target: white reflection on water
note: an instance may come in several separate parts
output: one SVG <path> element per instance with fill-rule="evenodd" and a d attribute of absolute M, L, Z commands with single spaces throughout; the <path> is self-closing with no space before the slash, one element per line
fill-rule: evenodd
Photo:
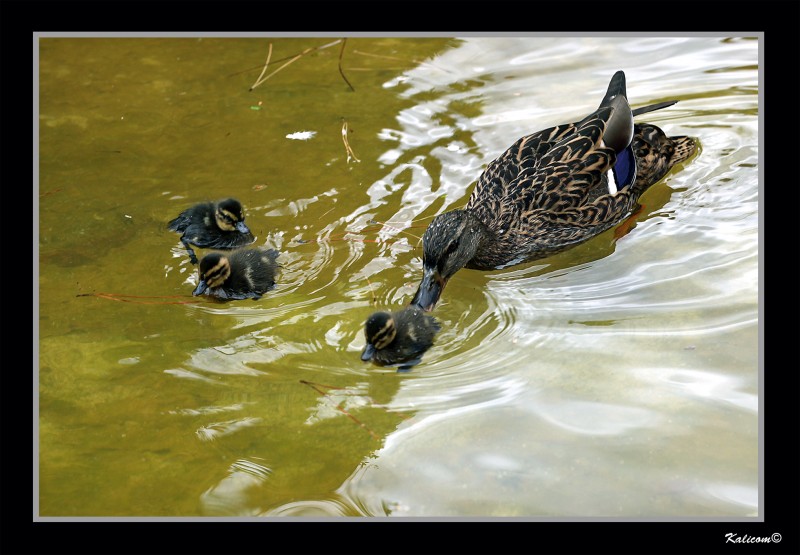
<path fill-rule="evenodd" d="M 593 435 L 620 435 L 628 433 L 637 428 L 655 428 L 658 424 L 658 416 L 654 411 L 641 408 L 583 401 L 575 401 L 561 400 L 557 403 L 539 402 L 532 409 L 536 414 L 551 424 L 564 428 L 574 433 Z"/>
<path fill-rule="evenodd" d="M 195 434 L 201 441 L 212 441 L 231 434 L 235 433 L 239 430 L 260 424 L 262 420 L 261 418 L 247 417 L 243 418 L 221 422 L 215 422 L 204 425 L 196 430 Z"/>
<path fill-rule="evenodd" d="M 339 491 L 366 514 L 517 516 L 566 516 L 752 515 L 758 512 L 757 424 L 758 406 L 758 253 L 757 42 L 702 38 L 648 38 L 472 38 L 385 85 L 420 103 L 398 115 L 398 128 L 380 132 L 388 147 L 381 161 L 395 167 L 371 189 L 370 201 L 396 205 L 393 221 L 411 223 L 437 203 L 436 213 L 462 205 L 483 165 L 525 133 L 581 117 L 596 106 L 614 70 L 625 69 L 632 106 L 678 97 L 680 103 L 648 118 L 670 134 L 687 134 L 699 138 L 701 154 L 675 171 L 642 198 L 645 208 L 632 232 L 616 240 L 610 232 L 574 252 L 488 275 L 462 270 L 451 280 L 435 313 L 446 325 L 436 344 L 396 395 L 390 407 L 420 411 L 386 439 L 375 462 L 355 472 Z M 469 130 L 476 148 L 448 139 L 447 129 Z M 464 295 L 482 296 L 490 309 L 475 311 Z M 436 157 L 442 175 L 430 176 L 424 156 Z M 468 116 L 458 105 L 480 106 L 480 114 Z M 471 342 L 478 329 L 489 337 Z"/>
<path fill-rule="evenodd" d="M 413 397 L 399 403 L 395 400 L 389 408 L 393 410 L 403 410 L 424 407 L 423 416 L 409 423 L 402 429 L 388 436 L 384 444 L 385 449 L 391 449 L 395 442 L 401 442 L 406 435 L 414 435 L 418 429 L 422 429 L 440 420 L 448 420 L 473 411 L 481 411 L 494 406 L 502 406 L 508 404 L 523 392 L 526 384 L 510 377 L 497 377 L 470 384 L 466 383 L 452 384 L 444 380 L 432 378 L 416 391 L 405 391 Z"/>
<path fill-rule="evenodd" d="M 750 486 L 728 483 L 709 483 L 706 489 L 708 495 L 722 500 L 726 502 L 738 504 L 751 511 L 748 516 L 756 516 L 758 509 L 758 489 Z"/>
<path fill-rule="evenodd" d="M 243 516 L 258 514 L 258 508 L 247 508 L 251 505 L 249 496 L 258 494 L 263 483 L 267 481 L 272 473 L 272 469 L 263 463 L 245 459 L 240 459 L 231 464 L 227 475 L 215 485 L 204 492 L 200 497 L 200 502 L 204 513 L 208 515 Z"/>
<path fill-rule="evenodd" d="M 307 425 L 313 425 L 323 420 L 340 417 L 344 414 L 354 410 L 372 405 L 372 402 L 368 395 L 368 389 L 366 384 L 361 383 L 351 387 L 330 391 L 325 395 L 320 396 L 316 406 L 311 412 L 305 423 Z"/>
<path fill-rule="evenodd" d="M 259 516 L 272 517 L 302 517 L 307 518 L 324 517 L 351 516 L 357 513 L 354 507 L 350 507 L 347 502 L 337 499 L 324 500 L 302 501 L 287 503 L 275 509 L 259 514 Z"/>
<path fill-rule="evenodd" d="M 682 395 L 698 397 L 709 403 L 729 403 L 740 408 L 754 413 L 758 413 L 758 395 L 740 390 L 746 385 L 743 379 L 728 375 L 721 371 L 714 372 L 676 368 L 643 368 L 638 373 L 638 377 L 643 380 L 649 380 L 662 387 L 672 388 Z"/>
<path fill-rule="evenodd" d="M 625 69 L 632 106 L 676 98 L 681 102 L 646 118 L 669 133 L 697 136 L 701 153 L 646 192 L 632 231 L 618 238 L 610 231 L 566 253 L 496 272 L 461 271 L 452 278 L 434 315 L 444 326 L 434 345 L 382 409 L 412 413 L 339 488 L 340 498 L 293 501 L 259 514 L 305 516 L 356 514 L 422 516 L 751 516 L 758 513 L 758 203 L 758 42 L 703 38 L 504 38 L 471 38 L 384 85 L 415 104 L 398 112 L 395 127 L 379 130 L 385 174 L 362 188 L 363 202 L 348 214 L 332 218 L 314 238 L 299 223 L 294 234 L 266 234 L 264 241 L 277 247 L 302 239 L 302 246 L 282 250 L 280 283 L 264 302 L 232 304 L 199 303 L 188 309 L 193 317 L 232 315 L 239 338 L 193 352 L 183 368 L 165 370 L 175 376 L 209 380 L 205 374 L 265 376 L 270 365 L 291 356 L 340 350 L 352 354 L 352 364 L 311 356 L 295 364 L 331 375 L 378 372 L 359 364 L 356 354 L 364 343 L 359 321 L 375 297 L 381 305 L 400 306 L 408 301 L 422 272 L 417 240 L 432 215 L 464 205 L 481 168 L 522 135 L 556 124 L 577 120 L 596 107 L 614 71 Z M 209 514 L 255 514 L 261 509 L 244 494 L 263 478 L 235 470 L 202 497 Z M 362 381 L 318 398 L 304 424 L 315 426 L 371 405 L 368 383 Z M 313 206 L 337 201 L 338 190 L 303 199 L 277 198 L 252 209 L 265 217 L 298 216 Z M 206 424 L 197 434 L 207 440 L 258 423 L 257 419 Z M 301 336 L 308 322 L 326 324 L 319 337 Z M 182 270 L 188 272 L 184 251 L 175 248 Z M 380 211 L 388 224 L 377 229 L 373 220 Z M 301 283 L 313 289 L 298 297 Z"/>

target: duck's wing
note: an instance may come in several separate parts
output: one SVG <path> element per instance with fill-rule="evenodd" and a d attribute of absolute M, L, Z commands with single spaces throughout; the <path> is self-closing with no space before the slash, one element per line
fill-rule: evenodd
<path fill-rule="evenodd" d="M 634 179 L 636 165 L 629 147 L 630 139 L 619 138 L 619 125 L 613 116 L 619 113 L 619 106 L 610 107 L 604 106 L 583 120 L 565 128 L 569 131 L 552 143 L 529 164 L 519 170 L 515 179 L 505 185 L 502 197 L 492 200 L 489 210 L 492 219 L 483 221 L 497 232 L 507 233 L 512 232 L 524 235 L 536 229 L 531 222 L 532 215 L 546 214 L 559 214 L 567 211 L 581 208 L 598 195 L 599 188 L 609 189 L 609 179 L 619 183 L 619 190 L 624 190 Z M 626 164 L 620 178 L 608 177 L 617 160 L 624 157 Z M 618 156 L 614 147 L 624 144 L 625 139 L 629 144 L 622 147 L 623 156 Z M 631 112 L 628 108 L 627 118 L 632 122 Z M 483 205 L 476 198 L 475 207 Z M 608 138 L 609 130 L 613 134 Z"/>
<path fill-rule="evenodd" d="M 487 222 L 493 220 L 493 215 L 501 213 L 504 209 L 504 203 L 516 193 L 515 188 L 521 172 L 529 172 L 539 164 L 540 159 L 562 140 L 574 134 L 576 126 L 573 122 L 549 128 L 520 138 L 498 157 L 488 164 L 477 180 L 465 209 L 474 211 L 482 221 Z"/>
<path fill-rule="evenodd" d="M 536 167 L 522 171 L 511 188 L 512 192 L 501 204 L 503 228 L 515 229 L 519 232 L 528 228 L 531 214 L 560 214 L 583 207 L 599 188 L 608 187 L 608 174 L 617 158 L 613 149 L 604 146 L 602 139 L 605 123 L 599 116 L 582 124 L 571 136 L 555 145 L 548 153 L 541 157 Z"/>
<path fill-rule="evenodd" d="M 167 226 L 170 231 L 184 232 L 192 226 L 197 226 L 198 221 L 202 227 L 202 222 L 208 218 L 213 218 L 214 212 L 214 205 L 210 202 L 204 202 L 189 207 L 185 209 L 175 218 L 169 221 Z"/>
<path fill-rule="evenodd" d="M 571 206 L 587 197 L 589 191 L 603 179 L 603 174 L 619 160 L 620 179 L 627 184 L 633 181 L 636 167 L 630 147 L 633 134 L 633 114 L 627 101 L 624 71 L 617 71 L 609 82 L 606 93 L 597 110 L 578 122 L 556 126 L 521 138 L 489 165 L 479 178 L 466 208 L 474 210 L 483 221 L 492 227 L 491 222 L 499 215 L 513 215 L 538 207 L 555 209 L 557 204 Z M 600 149 L 610 150 L 610 158 L 607 152 L 599 158 L 593 154 Z"/>
<path fill-rule="evenodd" d="M 615 225 L 635 209 L 639 198 L 649 187 L 663 178 L 672 167 L 687 160 L 698 149 L 695 140 L 687 136 L 668 136 L 657 126 L 650 124 L 636 124 L 631 145 L 637 169 L 634 182 L 612 193 L 607 188 L 609 153 L 600 151 L 593 153 L 598 160 L 596 167 L 601 168 L 599 176 L 590 165 L 573 174 L 561 192 L 549 175 L 543 178 L 541 172 L 535 177 L 541 181 L 534 186 L 543 191 L 539 198 L 540 203 L 522 211 L 517 222 L 509 225 L 520 239 L 520 244 L 533 245 L 532 251 L 555 252 L 583 241 Z M 563 170 L 567 173 L 574 170 L 576 166 L 568 164 Z M 590 186 L 584 187 L 579 181 L 585 181 Z"/>
<path fill-rule="evenodd" d="M 176 217 L 168 222 L 167 227 L 169 231 L 183 232 L 190 225 L 191 221 L 191 217 L 188 209 L 182 212 Z"/>
<path fill-rule="evenodd" d="M 638 144 L 634 140 L 634 116 L 671 106 L 677 101 L 662 102 L 632 110 L 627 99 L 625 75 L 619 70 L 611 79 L 605 95 L 598 108 L 579 122 L 559 126 L 522 139 L 501 157 L 480 192 L 477 187 L 468 205 L 484 215 L 481 219 L 497 232 L 521 234 L 541 233 L 539 223 L 553 222 L 580 229 L 577 234 L 598 233 L 601 228 L 610 227 L 629 211 L 646 186 L 664 175 L 661 171 L 665 165 L 658 160 L 668 153 L 669 145 L 659 144 L 656 153 L 643 147 L 642 137 L 646 128 L 638 127 Z M 567 237 L 558 240 L 570 243 Z M 637 180 L 637 171 L 643 176 Z M 634 152 L 635 142 L 639 150 Z"/>
<path fill-rule="evenodd" d="M 249 245 L 255 242 L 255 237 L 251 232 L 243 233 L 236 231 L 222 231 L 215 227 L 210 228 L 192 223 L 192 225 L 187 228 L 186 235 L 191 237 L 193 235 L 197 238 L 192 242 L 199 247 L 211 249 L 230 250 Z"/>

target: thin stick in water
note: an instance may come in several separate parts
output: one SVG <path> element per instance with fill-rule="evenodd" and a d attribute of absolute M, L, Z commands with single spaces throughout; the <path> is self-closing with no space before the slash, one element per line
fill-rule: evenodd
<path fill-rule="evenodd" d="M 334 45 L 340 42 L 341 38 L 322 46 L 307 48 L 290 59 L 285 63 L 265 77 L 259 79 L 249 90 L 251 91 L 265 81 L 287 66 L 310 52 L 323 49 Z"/>
<path fill-rule="evenodd" d="M 345 75 L 343 71 L 342 64 L 342 60 L 345 46 L 347 38 L 342 39 L 342 44 L 339 55 L 338 68 L 340 74 L 350 88 L 352 92 L 356 92 L 354 88 Z"/>
<path fill-rule="evenodd" d="M 374 439 L 379 440 L 379 436 L 362 422 L 343 408 L 344 401 L 343 401 L 335 406 L 334 408 L 350 419 L 371 435 Z M 318 384 L 304 380 L 300 380 L 300 383 L 307 385 L 322 395 L 327 397 L 327 393 L 318 387 L 317 386 L 326 387 L 330 389 L 345 389 L 340 387 L 326 386 L 322 384 Z"/>
<path fill-rule="evenodd" d="M 265 74 L 269 64 L 271 58 L 272 52 L 272 42 L 269 45 L 268 55 L 265 63 L 261 73 L 249 90 L 252 91 L 257 85 Z"/>
<path fill-rule="evenodd" d="M 349 131 L 348 124 L 346 120 L 344 120 L 342 128 L 342 136 L 344 144 L 346 149 L 347 154 L 347 158 L 348 164 L 352 159 L 356 162 L 361 162 L 355 155 L 352 149 L 349 144 L 347 136 Z"/>

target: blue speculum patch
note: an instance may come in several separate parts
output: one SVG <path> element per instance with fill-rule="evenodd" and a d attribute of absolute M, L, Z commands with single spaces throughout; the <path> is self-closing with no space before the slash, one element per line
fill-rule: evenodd
<path fill-rule="evenodd" d="M 616 162 L 612 169 L 618 190 L 628 186 L 634 182 L 636 174 L 636 166 L 632 148 L 629 146 L 618 154 Z"/>

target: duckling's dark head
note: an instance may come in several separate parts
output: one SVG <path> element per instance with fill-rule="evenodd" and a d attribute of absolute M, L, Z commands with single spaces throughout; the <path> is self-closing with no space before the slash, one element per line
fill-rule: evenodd
<path fill-rule="evenodd" d="M 486 226 L 475 216 L 466 210 L 453 210 L 439 215 L 430 223 L 423 236 L 423 276 L 411 304 L 416 305 L 426 311 L 431 311 L 440 297 L 447 282 L 453 274 L 472 260 L 481 244 L 482 239 L 486 232 Z"/>
<path fill-rule="evenodd" d="M 224 231 L 237 231 L 245 234 L 250 233 L 249 228 L 245 225 L 243 208 L 240 202 L 234 198 L 229 198 L 217 203 L 215 215 L 216 222 L 219 228 Z"/>
<path fill-rule="evenodd" d="M 374 312 L 367 320 L 365 324 L 365 336 L 367 343 L 362 352 L 361 357 L 362 361 L 369 361 L 377 351 L 385 348 L 393 342 L 397 333 L 395 322 L 390 313 L 386 312 Z"/>
<path fill-rule="evenodd" d="M 214 288 L 222 286 L 229 277 L 231 273 L 230 263 L 227 257 L 219 253 L 210 253 L 203 257 L 199 265 L 199 282 L 192 294 L 196 296 L 203 294 L 209 288 Z"/>

